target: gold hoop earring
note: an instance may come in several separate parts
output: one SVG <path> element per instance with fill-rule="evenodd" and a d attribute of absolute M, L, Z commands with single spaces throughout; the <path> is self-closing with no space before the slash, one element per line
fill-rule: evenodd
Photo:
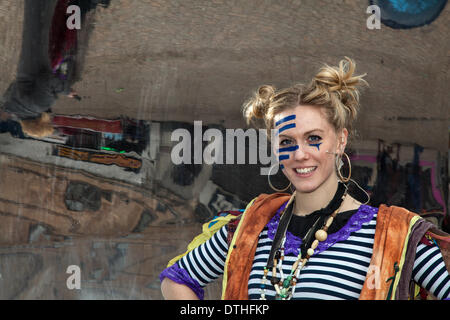
<path fill-rule="evenodd" d="M 369 194 L 354 180 L 352 179 L 348 179 L 351 181 L 365 194 L 367 198 L 366 202 L 365 202 L 362 204 L 367 205 L 369 203 L 371 199 Z"/>
<path fill-rule="evenodd" d="M 343 156 L 344 154 L 347 159 L 348 163 L 349 171 L 348 177 L 346 177 L 344 178 L 341 172 L 341 166 L 337 166 L 337 173 L 339 178 L 342 182 L 347 183 L 351 178 L 351 163 L 349 158 L 347 154 L 344 151 Z M 337 157 L 340 163 L 342 160 L 342 156 L 338 157 Z"/>
<path fill-rule="evenodd" d="M 269 185 L 274 191 L 279 192 L 283 192 L 287 190 L 291 185 L 291 181 L 289 184 L 286 188 L 282 189 L 278 189 L 273 186 L 270 180 L 271 172 L 273 168 L 277 165 L 279 164 L 276 164 L 270 168 L 268 174 L 268 181 Z"/>

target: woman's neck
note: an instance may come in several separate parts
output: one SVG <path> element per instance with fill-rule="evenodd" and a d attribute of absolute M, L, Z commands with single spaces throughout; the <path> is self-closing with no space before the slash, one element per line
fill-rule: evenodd
<path fill-rule="evenodd" d="M 301 193 L 297 191 L 295 198 L 294 210 L 293 214 L 300 216 L 304 216 L 308 215 L 313 212 L 321 209 L 326 207 L 334 197 L 338 188 L 338 182 L 337 178 L 330 177 L 327 181 L 314 191 L 309 193 Z"/>

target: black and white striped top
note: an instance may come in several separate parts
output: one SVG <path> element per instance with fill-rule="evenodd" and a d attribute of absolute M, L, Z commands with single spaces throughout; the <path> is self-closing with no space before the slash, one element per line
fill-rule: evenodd
<path fill-rule="evenodd" d="M 292 299 L 318 299 L 323 300 L 358 299 L 360 295 L 368 270 L 372 254 L 377 214 L 377 208 L 362 205 L 355 215 L 366 210 L 361 219 L 354 219 L 335 234 L 330 234 L 324 247 L 312 256 L 301 272 L 295 289 L 295 293 Z M 220 276 L 223 272 L 228 249 L 226 225 L 224 226 L 207 241 L 186 255 L 177 262 L 177 266 L 185 270 L 189 276 L 202 287 Z M 440 249 L 435 245 L 418 244 L 412 275 L 414 281 L 440 299 L 450 299 L 450 276 L 447 270 Z M 259 299 L 261 295 L 261 281 L 273 240 L 271 225 L 278 224 L 275 216 L 260 234 L 248 285 L 249 299 Z M 283 271 L 285 275 L 290 273 L 292 266 L 296 259 L 298 251 L 286 252 L 283 264 Z M 270 284 L 271 270 L 267 276 L 265 299 L 274 299 L 275 295 L 274 287 Z M 281 276 L 277 271 L 277 278 Z"/>

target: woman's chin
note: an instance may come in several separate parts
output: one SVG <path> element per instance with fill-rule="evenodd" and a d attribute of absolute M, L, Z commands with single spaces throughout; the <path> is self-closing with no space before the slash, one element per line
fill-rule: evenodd
<path fill-rule="evenodd" d="M 299 185 L 294 185 L 296 191 L 300 193 L 310 193 L 315 191 L 319 187 L 315 184 L 309 183 L 303 183 Z"/>

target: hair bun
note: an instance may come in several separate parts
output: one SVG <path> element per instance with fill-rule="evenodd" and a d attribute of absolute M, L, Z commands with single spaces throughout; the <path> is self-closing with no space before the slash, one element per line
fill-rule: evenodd
<path fill-rule="evenodd" d="M 320 69 L 318 73 L 314 78 L 316 85 L 323 86 L 327 86 L 329 92 L 333 92 L 337 94 L 343 103 L 351 97 L 355 102 L 359 102 L 359 92 L 357 87 L 363 84 L 367 84 L 363 77 L 366 75 L 354 75 L 356 64 L 352 59 L 345 57 L 345 60 L 341 60 L 338 67 L 333 67 L 326 65 Z"/>
<path fill-rule="evenodd" d="M 358 87 L 362 85 L 367 85 L 367 82 L 362 78 L 367 74 L 359 75 L 354 75 L 356 64 L 352 59 L 345 57 L 345 59 L 340 61 L 338 67 L 333 67 L 326 65 L 321 68 L 313 80 L 313 87 L 317 88 L 314 91 L 318 92 L 332 100 L 338 99 L 343 107 L 347 110 L 346 112 L 350 117 L 350 122 L 355 119 L 358 111 L 359 103 L 359 92 Z M 336 103 L 333 105 L 337 105 L 340 103 Z"/>
<path fill-rule="evenodd" d="M 275 93 L 275 87 L 268 85 L 263 85 L 255 92 L 252 98 L 251 98 L 244 104 L 243 109 L 244 116 L 248 124 L 254 119 L 263 119 L 266 114 L 267 110 L 269 106 L 273 96 Z"/>

